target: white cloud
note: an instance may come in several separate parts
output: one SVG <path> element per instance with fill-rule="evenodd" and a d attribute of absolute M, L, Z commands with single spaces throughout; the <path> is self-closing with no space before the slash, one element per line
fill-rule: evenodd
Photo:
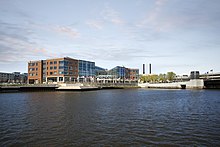
<path fill-rule="evenodd" d="M 52 28 L 54 29 L 54 30 L 59 33 L 70 36 L 70 37 L 75 38 L 79 36 L 80 34 L 76 29 L 66 26 L 56 26 Z"/>
<path fill-rule="evenodd" d="M 101 15 L 105 21 L 107 21 L 117 25 L 121 25 L 125 23 L 124 21 L 120 16 L 119 12 L 114 9 L 109 7 L 110 6 L 106 6 L 105 8 L 101 13 Z"/>
<path fill-rule="evenodd" d="M 95 20 L 91 20 L 86 23 L 86 24 L 93 28 L 98 29 L 102 29 L 103 27 L 103 22 L 101 21 Z"/>

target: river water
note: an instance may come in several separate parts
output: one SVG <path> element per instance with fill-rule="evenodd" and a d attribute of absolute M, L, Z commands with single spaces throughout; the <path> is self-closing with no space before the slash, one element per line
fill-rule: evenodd
<path fill-rule="evenodd" d="M 103 90 L 83 92 L 38 92 L 16 93 L 0 93 L 0 146 L 22 146 L 26 145 L 31 146 L 147 146 L 151 145 L 160 146 L 168 145 L 205 146 L 220 146 L 220 91 L 214 90 L 170 90 L 124 89 L 118 90 Z"/>

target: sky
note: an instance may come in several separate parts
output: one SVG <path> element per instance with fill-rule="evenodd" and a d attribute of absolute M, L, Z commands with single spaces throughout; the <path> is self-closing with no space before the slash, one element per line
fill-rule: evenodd
<path fill-rule="evenodd" d="M 131 68 L 139 68 L 142 74 L 142 65 L 146 63 L 148 72 L 148 64 L 152 63 L 152 73 L 158 74 L 172 71 L 178 74 L 189 74 L 190 71 L 197 70 L 201 73 L 212 71 L 220 73 L 220 0 L 119 0 L 0 0 L 0 72 L 12 72 L 16 71 L 23 72 L 27 72 L 27 63 L 31 60 L 38 60 L 62 57 L 68 57 L 85 60 L 94 61 L 96 65 L 105 68 L 110 69 L 116 66 L 123 66 Z"/>

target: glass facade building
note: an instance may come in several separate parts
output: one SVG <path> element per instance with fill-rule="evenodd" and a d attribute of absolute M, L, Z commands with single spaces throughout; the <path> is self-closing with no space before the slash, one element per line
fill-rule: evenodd
<path fill-rule="evenodd" d="M 116 67 L 108 71 L 108 74 L 111 75 L 112 75 L 116 78 L 120 78 L 121 79 L 125 78 L 126 73 L 125 75 L 126 70 L 125 72 L 125 67 L 120 66 L 116 66 Z"/>
<path fill-rule="evenodd" d="M 79 78 L 88 78 L 95 77 L 95 62 L 87 61 L 83 60 L 79 60 L 79 66 L 78 64 L 79 68 Z"/>

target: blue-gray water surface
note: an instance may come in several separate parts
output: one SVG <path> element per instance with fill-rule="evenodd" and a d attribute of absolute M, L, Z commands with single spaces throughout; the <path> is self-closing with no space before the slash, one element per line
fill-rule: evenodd
<path fill-rule="evenodd" d="M 151 145 L 156 146 L 174 145 L 179 146 L 220 146 L 220 91 L 216 90 L 159 90 L 137 89 L 123 89 L 119 90 L 107 90 L 76 92 L 37 92 L 15 93 L 0 93 L 0 146 L 93 146 L 147 146 Z"/>

